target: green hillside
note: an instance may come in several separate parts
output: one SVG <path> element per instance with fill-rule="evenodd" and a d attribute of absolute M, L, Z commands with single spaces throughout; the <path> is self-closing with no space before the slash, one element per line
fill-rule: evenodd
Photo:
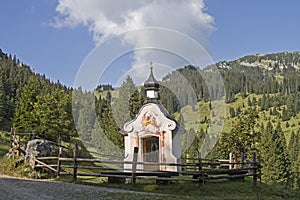
<path fill-rule="evenodd" d="M 273 125 L 275 125 L 280 122 L 281 124 L 287 140 L 288 141 L 292 132 L 296 132 L 299 130 L 300 120 L 300 112 L 286 120 L 282 120 L 282 113 L 285 106 L 277 107 L 273 106 L 265 110 L 261 110 L 260 106 L 249 106 L 248 102 L 254 98 L 258 99 L 262 99 L 263 95 L 249 94 L 246 98 L 242 98 L 240 94 L 235 95 L 236 101 L 226 104 L 226 117 L 224 121 L 225 122 L 223 127 L 222 132 L 230 132 L 230 131 L 237 120 L 240 116 L 256 111 L 258 112 L 257 124 L 262 124 L 266 125 L 269 120 Z M 206 128 L 209 124 L 205 122 L 205 118 L 211 118 L 211 111 L 209 108 L 209 102 L 205 103 L 204 101 L 200 101 L 197 105 L 197 109 L 192 110 L 192 106 L 188 105 L 182 108 L 180 111 L 184 119 L 184 125 L 187 130 L 193 128 L 198 131 L 202 128 Z M 279 109 L 277 115 L 273 115 L 271 111 L 275 108 Z M 232 117 L 229 110 L 235 110 Z M 178 113 L 174 113 L 175 116 L 179 116 Z M 216 104 L 220 101 L 221 100 L 216 100 Z M 217 104 L 215 107 L 216 111 L 217 113 Z M 214 114 L 218 116 L 218 113 Z"/>

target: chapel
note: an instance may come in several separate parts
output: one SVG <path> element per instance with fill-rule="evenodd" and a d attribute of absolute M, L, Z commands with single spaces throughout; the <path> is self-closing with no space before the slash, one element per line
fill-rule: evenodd
<path fill-rule="evenodd" d="M 160 85 L 158 81 L 154 78 L 152 65 L 151 65 L 149 78 L 144 83 L 144 89 L 146 93 L 146 100 L 134 119 L 124 124 L 123 131 L 125 132 L 124 137 L 125 154 L 126 154 L 124 161 L 133 161 L 134 147 L 138 147 L 138 153 L 137 162 L 158 163 L 168 163 L 168 165 L 137 165 L 137 169 L 153 171 L 167 171 L 176 172 L 180 170 L 178 166 L 172 164 L 180 163 L 181 151 L 181 134 L 185 131 L 183 127 L 181 127 L 177 121 L 170 116 L 159 100 L 159 89 Z M 123 169 L 131 169 L 131 164 L 125 164 Z"/>

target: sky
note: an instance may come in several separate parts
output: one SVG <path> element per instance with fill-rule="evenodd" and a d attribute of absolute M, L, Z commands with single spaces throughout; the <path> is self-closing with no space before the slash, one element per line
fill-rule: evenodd
<path fill-rule="evenodd" d="M 13 0 L 7 1 L 1 0 L 0 13 L 0 48 L 6 53 L 15 55 L 24 63 L 31 66 L 38 73 L 44 74 L 53 81 L 58 81 L 69 86 L 77 86 L 86 83 L 89 88 L 100 82 L 118 85 L 127 74 L 133 76 L 139 85 L 149 74 L 144 72 L 150 61 L 154 62 L 155 75 L 160 78 L 170 71 L 189 63 L 201 66 L 207 64 L 225 60 L 233 60 L 246 55 L 259 53 L 264 54 L 286 51 L 291 52 L 300 50 L 300 14 L 298 10 L 300 6 L 300 1 L 296 0 L 176 0 L 82 0 Z"/>

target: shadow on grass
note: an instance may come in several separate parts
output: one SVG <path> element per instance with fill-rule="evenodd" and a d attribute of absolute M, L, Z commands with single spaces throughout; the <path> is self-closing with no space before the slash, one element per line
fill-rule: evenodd
<path fill-rule="evenodd" d="M 7 145 L 1 145 L 0 143 L 0 157 L 3 157 L 7 152 L 8 154 L 9 146 Z"/>
<path fill-rule="evenodd" d="M 165 199 L 185 199 L 253 199 L 270 199 L 275 200 L 286 199 L 299 200 L 300 192 L 292 189 L 284 185 L 269 185 L 262 183 L 258 183 L 258 185 L 255 189 L 252 185 L 252 180 L 249 178 L 243 181 L 234 181 L 226 180 L 212 181 L 205 184 L 203 188 L 199 188 L 197 184 L 189 182 L 174 182 L 168 185 L 158 185 L 152 180 L 137 180 L 137 183 L 134 185 L 128 182 L 127 184 L 113 184 L 105 182 L 102 180 L 98 182 L 97 179 L 79 179 L 79 183 L 84 184 L 93 185 L 101 187 L 106 187 L 123 189 L 131 191 L 155 193 L 165 195 Z"/>

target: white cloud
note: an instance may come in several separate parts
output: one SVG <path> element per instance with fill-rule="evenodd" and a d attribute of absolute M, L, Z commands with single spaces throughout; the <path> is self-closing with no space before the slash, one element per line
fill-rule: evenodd
<path fill-rule="evenodd" d="M 89 31 L 93 33 L 93 38 L 96 45 L 110 37 L 121 37 L 123 43 L 131 45 L 135 48 L 151 47 L 166 43 L 162 46 L 172 53 L 174 49 L 184 49 L 184 51 L 190 51 L 191 55 L 195 54 L 199 60 L 199 54 L 195 53 L 186 42 L 176 40 L 178 34 L 171 34 L 166 36 L 162 36 L 160 31 L 156 32 L 149 31 L 149 29 L 140 31 L 130 32 L 130 34 L 122 33 L 146 27 L 159 27 L 174 30 L 185 34 L 192 38 L 204 47 L 207 47 L 208 36 L 215 30 L 214 23 L 214 18 L 205 12 L 206 10 L 203 0 L 60 0 L 56 9 L 58 14 L 53 22 L 53 26 L 58 27 L 75 27 L 81 25 L 88 27 Z M 172 66 L 176 65 L 178 59 L 174 59 L 174 56 L 159 56 L 160 52 L 156 50 L 137 51 L 134 56 L 133 69 L 151 61 L 166 64 Z M 144 73 L 137 73 L 136 76 L 144 76 Z M 165 40 L 167 36 L 169 40 Z"/>

